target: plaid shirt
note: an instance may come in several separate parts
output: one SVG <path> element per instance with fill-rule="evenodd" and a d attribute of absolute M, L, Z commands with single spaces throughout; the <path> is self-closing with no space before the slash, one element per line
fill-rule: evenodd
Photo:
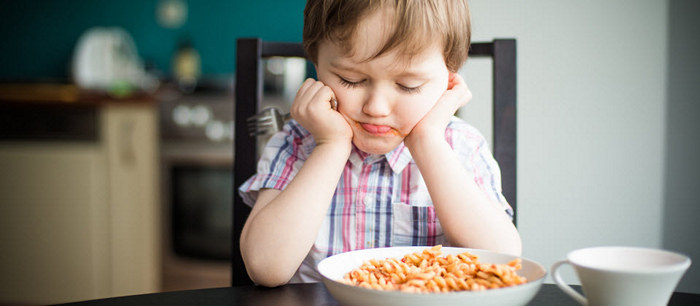
<path fill-rule="evenodd" d="M 334 254 L 360 249 L 395 246 L 430 246 L 438 244 L 448 245 L 435 211 L 425 183 L 408 149 L 401 143 L 396 149 L 383 155 L 369 155 L 354 147 L 345 166 L 324 221 L 312 248 L 291 282 L 321 281 L 315 268 L 319 261 Z M 247 205 L 254 205 L 258 190 L 265 188 L 283 190 L 291 181 L 314 149 L 315 143 L 310 133 L 292 119 L 285 125 L 284 130 L 274 135 L 267 144 L 258 163 L 257 173 L 238 189 Z M 453 117 L 446 130 L 446 140 L 458 154 L 464 167 L 473 173 L 475 182 L 487 195 L 502 205 L 503 209 L 512 217 L 512 210 L 501 193 L 500 170 L 489 149 L 486 140 L 477 130 L 459 118 Z"/>

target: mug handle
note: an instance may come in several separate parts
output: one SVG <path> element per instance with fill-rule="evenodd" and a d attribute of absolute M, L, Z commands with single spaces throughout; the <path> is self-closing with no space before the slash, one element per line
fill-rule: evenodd
<path fill-rule="evenodd" d="M 559 267 L 564 264 L 572 264 L 567 260 L 563 260 L 557 262 L 553 264 L 551 269 L 552 271 L 552 275 L 556 284 L 562 291 L 570 296 L 579 303 L 583 305 L 587 305 L 587 299 L 564 282 L 559 273 Z"/>

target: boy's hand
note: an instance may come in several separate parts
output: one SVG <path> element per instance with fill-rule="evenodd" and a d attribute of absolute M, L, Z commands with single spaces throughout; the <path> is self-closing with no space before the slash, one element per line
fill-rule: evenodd
<path fill-rule="evenodd" d="M 296 95 L 291 110 L 292 117 L 297 121 L 312 134 L 317 145 L 329 143 L 340 143 L 346 145 L 350 145 L 352 140 L 353 134 L 351 127 L 342 114 L 332 108 L 331 100 L 335 99 L 335 95 L 331 88 L 319 81 L 311 79 L 307 79 L 302 85 Z"/>
<path fill-rule="evenodd" d="M 416 125 L 406 137 L 404 141 L 406 145 L 409 149 L 417 145 L 420 141 L 432 139 L 444 139 L 445 130 L 455 112 L 461 107 L 467 104 L 471 100 L 472 95 L 463 78 L 457 73 L 450 73 L 447 90 L 442 95 L 433 107 Z"/>

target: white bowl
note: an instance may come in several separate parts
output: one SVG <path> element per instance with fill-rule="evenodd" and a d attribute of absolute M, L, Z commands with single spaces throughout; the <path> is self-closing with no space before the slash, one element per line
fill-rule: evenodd
<path fill-rule="evenodd" d="M 401 258 L 407 254 L 418 252 L 430 247 L 398 247 L 367 249 L 343 253 L 326 258 L 319 263 L 318 270 L 323 277 L 323 281 L 333 297 L 344 305 L 438 305 L 442 306 L 457 305 L 481 305 L 485 306 L 508 305 L 526 305 L 537 293 L 546 275 L 546 269 L 538 263 L 521 257 L 522 270 L 518 270 L 518 274 L 527 278 L 528 282 L 517 286 L 479 291 L 462 291 L 443 293 L 409 293 L 398 291 L 383 291 L 364 288 L 343 283 L 342 279 L 346 273 L 358 267 L 365 261 L 372 259 Z M 483 250 L 462 248 L 443 247 L 441 256 L 462 253 L 466 251 L 478 256 L 479 262 L 484 263 L 505 264 L 520 257 Z"/>

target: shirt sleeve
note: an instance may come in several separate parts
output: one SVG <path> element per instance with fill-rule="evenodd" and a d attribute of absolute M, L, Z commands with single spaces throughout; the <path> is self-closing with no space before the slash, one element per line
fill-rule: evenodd
<path fill-rule="evenodd" d="M 501 205 L 501 206 L 512 219 L 513 215 L 513 210 L 502 193 L 501 176 L 500 168 L 491 151 L 488 143 L 484 137 L 477 129 L 460 119 L 455 117 L 451 122 L 448 127 L 446 136 L 452 147 L 458 154 L 461 161 L 464 167 L 473 174 L 477 186 L 490 198 Z"/>
<path fill-rule="evenodd" d="M 284 190 L 298 172 L 308 155 L 309 146 L 313 147 L 313 139 L 306 130 L 295 122 L 291 121 L 285 125 L 284 129 L 272 136 L 264 148 L 257 165 L 257 172 L 239 187 L 238 191 L 244 202 L 249 206 L 253 206 L 261 189 L 267 188 L 271 189 Z"/>

